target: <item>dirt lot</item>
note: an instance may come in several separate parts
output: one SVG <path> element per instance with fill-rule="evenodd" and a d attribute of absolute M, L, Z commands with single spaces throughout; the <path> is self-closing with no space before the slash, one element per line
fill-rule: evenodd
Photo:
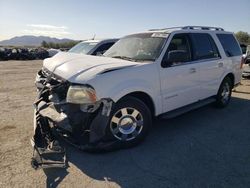
<path fill-rule="evenodd" d="M 214 187 L 219 188 L 223 187 L 230 188 L 250 187 L 250 81 L 243 80 L 241 85 L 233 94 L 232 102 L 226 109 L 215 109 L 210 105 L 169 120 L 158 120 L 154 123 L 154 127 L 145 142 L 135 148 L 103 154 L 92 154 L 81 152 L 65 144 L 70 167 L 66 169 L 33 170 L 30 165 L 30 159 L 32 155 L 32 149 L 29 142 L 33 130 L 32 125 L 33 112 L 32 103 L 36 95 L 34 84 L 35 75 L 42 65 L 41 61 L 9 61 L 0 63 L 0 187 L 51 187 L 101 187 L 181 187 L 203 188 Z"/>

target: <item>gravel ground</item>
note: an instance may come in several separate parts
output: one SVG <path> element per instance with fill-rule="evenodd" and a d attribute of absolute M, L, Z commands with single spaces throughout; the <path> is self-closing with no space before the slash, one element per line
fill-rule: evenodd
<path fill-rule="evenodd" d="M 0 183 L 0 187 L 90 187 L 167 187 L 208 188 L 218 187 L 233 188 L 250 187 L 250 80 L 243 80 L 241 85 L 235 91 L 230 105 L 224 109 L 216 109 L 209 105 L 169 120 L 158 120 L 154 121 L 154 127 L 146 140 L 137 147 L 130 149 L 101 154 L 92 154 L 81 152 L 65 143 L 69 162 L 69 168 L 65 169 L 33 170 L 30 165 L 30 159 L 33 155 L 29 140 L 32 135 L 33 127 L 32 123 L 33 113 L 32 103 L 36 95 L 34 84 L 35 74 L 41 67 L 43 61 L 35 61 L 14 61 L 0 62 Z"/>

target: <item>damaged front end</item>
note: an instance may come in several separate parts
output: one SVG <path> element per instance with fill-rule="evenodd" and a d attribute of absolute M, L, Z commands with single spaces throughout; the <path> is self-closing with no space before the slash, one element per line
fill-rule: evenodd
<path fill-rule="evenodd" d="M 108 123 L 110 113 L 114 102 L 110 99 L 103 99 L 99 100 L 94 103 L 77 104 L 66 99 L 69 94 L 69 87 L 76 86 L 44 69 L 38 72 L 36 80 L 36 84 L 38 91 L 38 97 L 34 104 L 35 111 L 34 116 L 34 135 L 31 141 L 32 145 L 34 148 L 34 152 L 31 165 L 35 168 L 66 167 L 65 149 L 60 145 L 58 140 L 62 138 L 69 143 L 82 150 L 87 151 L 106 151 L 111 150 L 114 146 L 114 141 L 109 141 L 106 137 L 106 127 Z M 81 87 L 81 85 L 76 85 L 77 87 Z"/>

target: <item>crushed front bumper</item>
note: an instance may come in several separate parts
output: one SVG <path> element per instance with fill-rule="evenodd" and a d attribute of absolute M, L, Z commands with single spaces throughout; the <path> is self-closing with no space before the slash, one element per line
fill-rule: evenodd
<path fill-rule="evenodd" d="M 92 152 L 109 151 L 119 146 L 117 141 L 109 140 L 106 136 L 106 127 L 108 124 L 109 116 L 113 106 L 113 101 L 110 99 L 102 99 L 95 104 L 87 105 L 71 104 L 65 102 L 65 95 L 63 95 L 67 90 L 68 86 L 61 83 L 56 83 L 55 85 L 51 85 L 47 79 L 38 79 L 36 84 L 39 91 L 38 95 L 38 99 L 34 104 L 35 111 L 34 116 L 34 135 L 31 140 L 34 151 L 31 163 L 33 168 L 66 167 L 66 157 L 65 148 L 58 143 L 62 139 L 81 150 Z"/>

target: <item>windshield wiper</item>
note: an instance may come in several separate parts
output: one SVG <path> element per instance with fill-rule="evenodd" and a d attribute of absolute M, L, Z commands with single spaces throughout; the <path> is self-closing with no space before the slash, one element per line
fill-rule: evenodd
<path fill-rule="evenodd" d="M 142 62 L 147 61 L 155 61 L 155 59 L 137 59 L 136 61 Z"/>
<path fill-rule="evenodd" d="M 112 58 L 117 58 L 125 60 L 133 61 L 137 61 L 135 59 L 125 56 L 112 56 Z"/>

